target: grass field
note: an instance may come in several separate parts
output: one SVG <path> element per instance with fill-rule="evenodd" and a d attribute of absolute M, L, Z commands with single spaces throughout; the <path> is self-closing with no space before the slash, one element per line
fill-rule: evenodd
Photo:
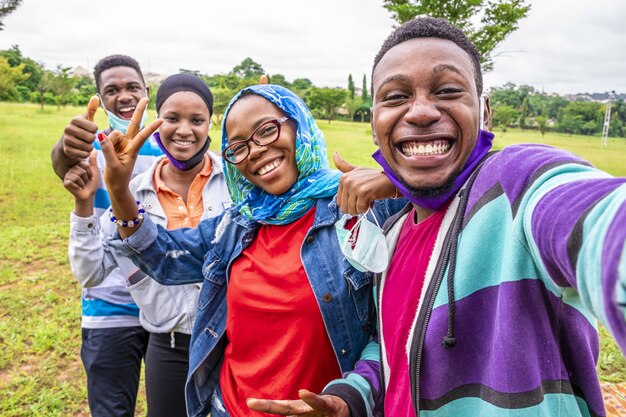
<path fill-rule="evenodd" d="M 64 108 L 48 107 L 42 112 L 35 105 L 0 103 L 0 230 L 0 413 L 3 417 L 18 416 L 88 416 L 84 373 L 79 358 L 80 332 L 80 288 L 70 271 L 67 259 L 68 219 L 74 202 L 50 167 L 50 150 L 73 115 L 84 112 L 83 108 Z M 503 135 L 497 131 L 496 147 L 522 142 L 540 142 L 568 149 L 592 161 L 595 165 L 616 175 L 626 176 L 626 140 L 611 139 L 608 147 L 601 147 L 599 138 L 547 134 L 543 139 L 539 133 L 510 131 Z M 375 166 L 369 155 L 375 150 L 369 125 L 364 123 L 332 122 L 321 121 L 319 125 L 326 134 L 329 155 L 338 150 L 347 161 L 357 164 Z M 626 361 L 610 339 L 603 333 L 599 374 L 604 381 L 626 382 Z M 212 149 L 217 149 L 220 137 L 219 129 L 214 128 Z M 145 401 L 140 397 L 137 415 L 144 415 Z M 102 127 L 106 125 L 103 115 L 99 111 L 96 118 Z"/>

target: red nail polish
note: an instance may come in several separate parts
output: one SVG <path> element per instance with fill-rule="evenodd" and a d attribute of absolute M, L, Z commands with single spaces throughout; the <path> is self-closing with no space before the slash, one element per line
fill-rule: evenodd
<path fill-rule="evenodd" d="M 99 141 L 102 142 L 105 138 L 104 134 L 103 133 L 99 133 L 97 136 Z"/>

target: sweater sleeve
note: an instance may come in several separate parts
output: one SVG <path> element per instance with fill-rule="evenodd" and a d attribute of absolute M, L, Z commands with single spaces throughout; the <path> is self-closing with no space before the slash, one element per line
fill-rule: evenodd
<path fill-rule="evenodd" d="M 79 217 L 73 211 L 70 216 L 70 230 L 68 252 L 69 260 L 72 271 L 81 286 L 88 288 L 99 285 L 105 277 L 109 269 L 114 266 L 114 261 L 110 254 L 105 254 L 103 247 L 100 229 L 99 219 L 94 215 L 87 217 Z"/>
<path fill-rule="evenodd" d="M 519 198 L 519 206 L 523 213 L 523 231 L 531 253 L 546 277 L 566 292 L 568 287 L 575 289 L 584 308 L 606 326 L 615 338 L 622 351 L 626 351 L 626 178 L 616 178 L 592 167 L 572 155 L 570 161 L 564 160 L 560 163 L 547 164 L 533 176 L 533 181 L 527 184 L 525 195 Z"/>
<path fill-rule="evenodd" d="M 382 415 L 383 396 L 382 394 L 380 376 L 380 355 L 377 335 L 375 335 L 366 346 L 363 351 L 353 370 L 343 374 L 342 379 L 338 379 L 330 382 L 323 390 L 322 395 L 334 395 L 342 398 L 347 404 L 350 410 L 351 417 L 365 417 Z"/>

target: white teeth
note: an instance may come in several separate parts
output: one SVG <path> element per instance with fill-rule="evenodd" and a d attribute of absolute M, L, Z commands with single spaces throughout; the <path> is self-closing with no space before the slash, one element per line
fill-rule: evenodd
<path fill-rule="evenodd" d="M 190 141 L 188 141 L 172 140 L 172 142 L 178 145 L 183 146 L 190 146 L 194 143 Z"/>
<path fill-rule="evenodd" d="M 119 112 L 125 112 L 134 111 L 135 108 L 133 107 L 129 107 L 131 108 L 120 108 Z"/>
<path fill-rule="evenodd" d="M 258 170 L 257 173 L 259 175 L 263 175 L 275 169 L 280 164 L 280 160 L 278 159 L 269 163 Z"/>
<path fill-rule="evenodd" d="M 444 154 L 449 150 L 451 146 L 449 141 L 443 140 L 437 140 L 427 143 L 427 144 L 412 142 L 403 143 L 401 149 L 403 154 L 407 156 L 412 156 L 416 155 L 423 156 Z"/>

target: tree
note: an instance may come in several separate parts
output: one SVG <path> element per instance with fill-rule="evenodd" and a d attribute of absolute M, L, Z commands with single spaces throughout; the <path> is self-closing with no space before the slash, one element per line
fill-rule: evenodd
<path fill-rule="evenodd" d="M 542 138 L 547 130 L 547 117 L 543 116 L 537 116 L 535 119 L 536 122 L 539 130 L 542 136 Z"/>
<path fill-rule="evenodd" d="M 519 125 L 521 129 L 526 129 L 527 125 L 526 126 L 526 121 L 529 109 L 528 108 L 528 97 L 525 97 L 523 101 L 522 102 L 521 110 L 520 112 Z"/>
<path fill-rule="evenodd" d="M 11 49 L 0 51 L 0 56 L 6 57 L 10 66 L 15 67 L 24 64 L 23 73 L 28 75 L 27 79 L 21 82 L 20 84 L 28 88 L 32 92 L 37 92 L 44 70 L 42 65 L 29 58 L 23 56 L 18 45 L 12 45 Z"/>
<path fill-rule="evenodd" d="M 240 77 L 248 79 L 251 78 L 258 80 L 261 75 L 265 74 L 263 67 L 258 63 L 253 60 L 249 57 L 246 57 L 240 64 L 236 66 L 231 70 L 231 74 L 234 74 Z"/>
<path fill-rule="evenodd" d="M 283 74 L 273 74 L 269 76 L 269 82 L 272 84 L 280 85 L 288 88 L 290 87 L 290 83 L 288 82 Z"/>
<path fill-rule="evenodd" d="M 502 132 L 506 132 L 509 125 L 518 117 L 518 113 L 513 107 L 506 105 L 500 105 L 494 109 L 493 114 L 493 118 L 494 124 L 501 128 Z"/>
<path fill-rule="evenodd" d="M 335 114 L 337 108 L 343 104 L 346 96 L 346 90 L 334 88 L 319 88 L 313 87 L 308 98 L 309 102 L 309 107 L 314 110 L 316 110 L 319 115 L 327 119 L 329 124 Z"/>
<path fill-rule="evenodd" d="M 368 100 L 367 83 L 366 79 L 366 75 L 364 73 L 363 77 L 362 90 L 362 98 L 363 102 L 366 102 Z"/>
<path fill-rule="evenodd" d="M 4 25 L 2 19 L 7 16 L 15 10 L 20 4 L 22 0 L 2 0 L 0 3 L 0 31 L 4 30 Z"/>
<path fill-rule="evenodd" d="M 213 88 L 211 89 L 213 96 L 213 119 L 216 125 L 220 125 L 222 121 L 223 116 L 227 106 L 231 98 L 236 94 L 236 90 L 227 88 Z"/>
<path fill-rule="evenodd" d="M 345 107 L 351 121 L 354 121 L 354 117 L 357 111 L 361 108 L 362 104 L 362 102 L 361 98 L 357 97 L 350 97 L 349 94 L 345 101 Z"/>
<path fill-rule="evenodd" d="M 17 66 L 11 66 L 6 57 L 0 56 L 0 97 L 9 97 L 15 99 L 19 97 L 19 94 L 16 89 L 16 86 L 21 82 L 28 78 L 28 74 L 23 74 L 24 64 L 21 64 Z"/>
<path fill-rule="evenodd" d="M 350 99 L 354 99 L 355 95 L 355 88 L 352 76 L 353 75 L 349 74 L 348 81 L 348 85 L 349 97 Z"/>
<path fill-rule="evenodd" d="M 507 36 L 518 28 L 518 22 L 527 16 L 531 6 L 526 4 L 524 0 L 383 0 L 383 7 L 390 11 L 397 22 L 402 23 L 423 15 L 447 19 L 452 24 L 464 31 L 477 47 L 481 54 L 481 64 L 483 71 L 488 71 L 494 68 L 491 53 L 499 43 L 503 41 Z M 480 15 L 480 25 L 477 29 L 473 23 L 476 15 Z"/>
<path fill-rule="evenodd" d="M 74 83 L 69 74 L 71 68 L 58 65 L 53 74 L 53 76 L 50 80 L 49 89 L 56 97 L 58 108 L 62 105 L 64 106 L 70 102 L 70 93 Z"/>

